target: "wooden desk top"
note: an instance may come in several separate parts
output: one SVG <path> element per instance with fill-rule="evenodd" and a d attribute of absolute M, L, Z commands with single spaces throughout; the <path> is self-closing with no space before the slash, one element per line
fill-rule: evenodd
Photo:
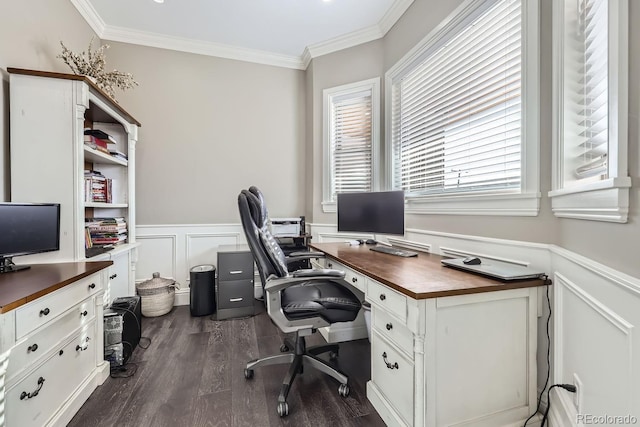
<path fill-rule="evenodd" d="M 95 262 L 75 262 L 48 264 L 32 264 L 30 269 L 0 274 L 0 313 L 5 313 L 27 303 L 99 271 L 112 265 L 113 261 L 99 261 Z"/>
<path fill-rule="evenodd" d="M 417 257 L 402 257 L 371 251 L 368 245 L 352 246 L 345 243 L 314 243 L 309 246 L 314 249 L 325 253 L 327 257 L 333 259 L 414 299 L 423 299 L 513 289 L 540 286 L 546 285 L 543 279 L 532 279 L 513 281 L 502 281 L 443 266 L 440 262 L 444 257 L 419 251 Z"/>

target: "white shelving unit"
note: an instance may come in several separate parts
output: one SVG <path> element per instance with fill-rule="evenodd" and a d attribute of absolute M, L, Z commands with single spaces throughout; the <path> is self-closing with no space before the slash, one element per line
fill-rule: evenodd
<path fill-rule="evenodd" d="M 7 68 L 10 74 L 11 186 L 11 200 L 17 202 L 53 202 L 61 204 L 60 251 L 15 258 L 16 263 L 42 263 L 89 260 L 114 260 L 109 273 L 109 282 L 105 294 L 105 303 L 116 297 L 135 294 L 135 266 L 137 259 L 135 228 L 135 151 L 140 123 L 85 76 L 11 68 Z M 86 217 L 125 217 L 128 230 L 127 242 L 106 253 L 87 259 L 85 255 L 85 221 Z M 112 179 L 112 203 L 85 202 L 84 170 L 95 170 Z M 127 155 L 127 161 L 99 151 L 84 144 L 84 131 L 86 127 L 103 130 L 116 139 L 116 149 Z"/>

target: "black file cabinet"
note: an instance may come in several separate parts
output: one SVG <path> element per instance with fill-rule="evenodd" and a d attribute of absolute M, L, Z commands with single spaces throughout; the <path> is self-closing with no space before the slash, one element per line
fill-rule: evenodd
<path fill-rule="evenodd" d="M 216 289 L 217 319 L 221 320 L 229 318 L 249 316 L 254 314 L 254 259 L 247 245 L 223 245 L 218 248 L 217 259 L 217 278 Z"/>

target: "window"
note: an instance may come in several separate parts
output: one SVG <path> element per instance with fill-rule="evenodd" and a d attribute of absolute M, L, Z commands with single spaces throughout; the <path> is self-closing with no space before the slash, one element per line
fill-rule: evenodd
<path fill-rule="evenodd" d="M 336 194 L 342 192 L 363 192 L 372 191 L 377 187 L 376 170 L 376 157 L 379 135 L 378 127 L 379 117 L 379 78 L 323 90 L 324 105 L 324 152 L 325 166 L 323 211 L 332 213 L 336 208 Z"/>
<path fill-rule="evenodd" d="M 537 1 L 523 2 L 519 0 L 468 1 L 456 11 L 443 26 L 428 36 L 410 53 L 387 73 L 387 91 L 388 130 L 391 188 L 404 190 L 408 200 L 408 211 L 428 213 L 454 213 L 502 215 L 537 215 L 539 202 L 538 163 L 538 20 Z"/>
<path fill-rule="evenodd" d="M 558 108 L 554 113 L 554 190 L 548 194 L 552 199 L 552 209 L 557 216 L 573 218 L 620 222 L 626 222 L 628 209 L 628 188 L 631 182 L 627 172 L 627 153 L 628 17 L 628 2 L 615 0 L 564 0 L 553 3 L 554 32 L 554 105 Z"/>

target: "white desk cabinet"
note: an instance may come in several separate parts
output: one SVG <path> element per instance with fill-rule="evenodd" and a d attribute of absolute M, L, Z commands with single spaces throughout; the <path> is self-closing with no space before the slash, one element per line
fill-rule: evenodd
<path fill-rule="evenodd" d="M 0 396 L 4 395 L 5 425 L 9 427 L 50 426 L 65 426 L 96 387 L 105 381 L 109 373 L 109 363 L 103 360 L 103 294 L 110 262 L 85 263 L 36 264 L 28 270 L 4 274 L 0 278 L 0 353 L 7 352 L 8 364 L 4 373 L 4 381 L 0 380 Z M 22 295 L 16 295 L 16 287 L 23 287 Z"/>

